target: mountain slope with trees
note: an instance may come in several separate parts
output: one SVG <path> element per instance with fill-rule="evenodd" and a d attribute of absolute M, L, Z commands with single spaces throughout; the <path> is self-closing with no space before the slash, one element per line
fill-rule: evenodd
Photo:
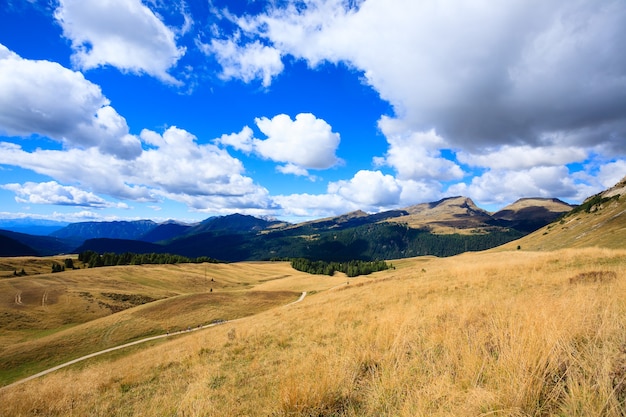
<path fill-rule="evenodd" d="M 128 239 L 133 239 L 137 240 L 150 231 L 159 225 L 152 220 L 140 220 L 138 221 L 124 221 L 102 222 L 85 222 L 73 223 L 59 230 L 52 233 L 51 236 L 67 239 L 81 239 L 83 240 L 97 238 Z"/>
<path fill-rule="evenodd" d="M 23 233 L 19 233 L 7 230 L 0 230 L 0 236 L 10 239 L 10 241 L 5 239 L 4 250 L 0 256 L 25 256 L 34 255 L 45 256 L 71 252 L 76 247 L 73 241 L 58 238 L 51 236 L 46 236 L 32 235 Z M 18 242 L 20 245 L 11 245 L 10 242 Z"/>

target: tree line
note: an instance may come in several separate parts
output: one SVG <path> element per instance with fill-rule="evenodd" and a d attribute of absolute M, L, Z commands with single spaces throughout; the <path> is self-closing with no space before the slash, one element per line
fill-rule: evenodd
<path fill-rule="evenodd" d="M 383 261 L 369 261 L 353 260 L 346 262 L 330 262 L 319 260 L 312 260 L 304 258 L 291 259 L 291 265 L 294 269 L 312 274 L 328 275 L 331 276 L 337 271 L 345 273 L 349 277 L 353 277 L 361 275 L 367 275 L 379 271 L 386 270 L 393 267 Z"/>
<path fill-rule="evenodd" d="M 90 268 L 98 267 L 122 265 L 162 264 L 193 263 L 218 263 L 214 259 L 204 256 L 193 258 L 180 255 L 164 253 L 148 253 L 142 254 L 127 252 L 119 254 L 109 252 L 101 254 L 89 250 L 80 253 L 78 259 Z"/>

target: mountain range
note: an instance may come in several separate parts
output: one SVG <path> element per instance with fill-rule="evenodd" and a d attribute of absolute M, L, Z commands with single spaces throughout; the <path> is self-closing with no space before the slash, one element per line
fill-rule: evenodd
<path fill-rule="evenodd" d="M 71 223 L 58 228 L 49 223 L 44 226 L 55 229 L 45 235 L 22 233 L 16 230 L 28 230 L 28 225 L 23 221 L 9 231 L 10 220 L 0 224 L 6 228 L 0 231 L 0 256 L 29 255 L 51 255 L 61 253 L 78 253 L 88 250 L 99 252 L 170 253 L 193 257 L 207 256 L 218 260 L 231 261 L 302 257 L 327 260 L 374 259 L 388 259 L 430 254 L 440 256 L 447 256 L 470 250 L 483 250 L 517 239 L 546 225 L 576 208 L 558 199 L 534 198 L 521 199 L 497 212 L 491 213 L 478 207 L 468 197 L 450 197 L 435 202 L 419 204 L 402 209 L 369 214 L 360 210 L 337 216 L 294 224 L 239 214 L 212 217 L 196 224 L 185 224 L 172 221 L 157 223 L 151 220 Z"/>

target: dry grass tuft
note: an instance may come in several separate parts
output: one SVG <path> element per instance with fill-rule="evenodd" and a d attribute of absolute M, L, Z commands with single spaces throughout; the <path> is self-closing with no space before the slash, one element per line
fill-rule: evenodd
<path fill-rule="evenodd" d="M 582 272 L 573 277 L 569 279 L 570 284 L 598 283 L 607 282 L 613 280 L 617 278 L 617 274 L 613 271 L 591 271 L 589 272 Z"/>

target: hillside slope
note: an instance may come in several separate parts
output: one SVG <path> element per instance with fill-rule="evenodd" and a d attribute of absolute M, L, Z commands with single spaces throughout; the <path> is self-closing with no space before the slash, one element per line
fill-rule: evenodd
<path fill-rule="evenodd" d="M 32 248 L 8 236 L 3 235 L 1 230 L 0 232 L 0 257 L 17 256 L 26 256 L 37 255 L 37 252 Z"/>
<path fill-rule="evenodd" d="M 626 248 L 626 177 L 613 187 L 586 199 L 582 204 L 566 214 L 560 219 L 518 240 L 506 244 L 495 250 L 509 250 L 518 246 L 524 250 L 552 250 L 564 248 L 596 247 L 609 248 Z"/>
<path fill-rule="evenodd" d="M 395 262 L 396 268 L 342 285 L 310 295 L 300 304 L 279 307 L 209 329 L 178 335 L 165 341 L 121 351 L 0 391 L 0 415 L 188 416 L 361 417 L 390 416 L 592 416 L 623 417 L 626 412 L 625 356 L 626 284 L 623 261 L 626 251 L 587 248 L 547 252 L 472 253 L 450 258 L 414 258 Z M 162 312 L 163 300 L 123 311 L 119 322 L 109 321 L 110 331 L 95 333 L 101 337 L 127 329 L 127 323 L 147 324 L 164 319 L 161 329 L 185 306 L 179 302 Z M 277 276 L 266 284 L 286 289 L 301 289 Z M 190 296 L 201 305 L 221 291 Z M 162 269 L 154 276 L 142 267 L 139 280 L 163 277 Z M 201 309 L 200 320 L 211 319 Z M 245 276 L 232 276 L 233 284 Z M 195 273 L 202 278 L 202 265 Z M 251 271 L 238 271 L 251 277 Z M 181 282 L 189 282 L 183 273 Z"/>
<path fill-rule="evenodd" d="M 71 241 L 51 236 L 43 236 L 20 233 L 7 230 L 0 230 L 0 236 L 5 237 L 4 242 L 0 251 L 0 256 L 14 256 L 21 255 L 26 256 L 31 255 L 48 256 L 71 251 L 75 247 Z"/>

